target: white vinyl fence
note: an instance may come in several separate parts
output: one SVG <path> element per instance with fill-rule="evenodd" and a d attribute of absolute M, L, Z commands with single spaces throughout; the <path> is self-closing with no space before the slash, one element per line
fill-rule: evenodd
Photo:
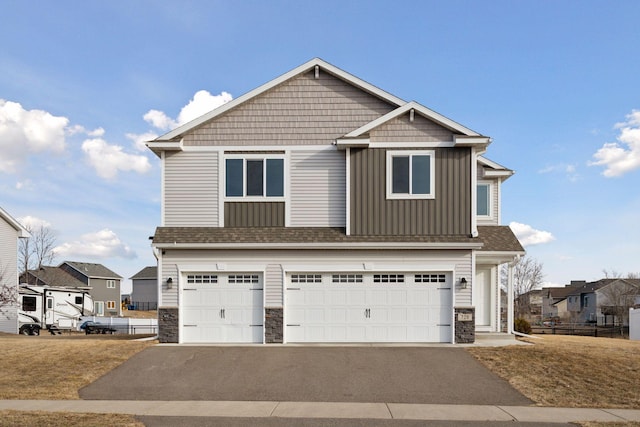
<path fill-rule="evenodd" d="M 640 308 L 636 309 L 630 308 L 629 315 L 629 340 L 636 340 L 640 341 Z"/>
<path fill-rule="evenodd" d="M 158 328 L 157 319 L 129 318 L 108 317 L 94 316 L 83 316 L 78 325 L 80 325 L 85 321 L 90 320 L 96 323 L 109 326 L 117 331 L 117 333 L 130 334 L 157 334 Z"/>

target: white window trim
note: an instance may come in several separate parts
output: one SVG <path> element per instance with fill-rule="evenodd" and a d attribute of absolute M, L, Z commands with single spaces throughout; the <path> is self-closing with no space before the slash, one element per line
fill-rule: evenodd
<path fill-rule="evenodd" d="M 388 150 L 386 154 L 386 199 L 435 199 L 435 150 Z M 430 156 L 430 194 L 397 194 L 392 192 L 392 187 L 393 183 L 392 164 L 393 157 L 398 156 L 412 156 L 415 155 L 426 155 Z M 411 192 L 412 170 L 412 162 L 409 160 L 409 180 L 410 190 Z"/>
<path fill-rule="evenodd" d="M 106 280 L 106 287 L 109 289 L 115 289 L 116 287 L 116 281 L 114 280 Z"/>
<path fill-rule="evenodd" d="M 223 156 L 222 165 L 222 184 L 221 188 L 223 197 L 221 198 L 226 202 L 259 202 L 263 201 L 276 202 L 283 202 L 287 200 L 289 175 L 287 172 L 287 165 L 288 163 L 286 154 L 262 154 L 258 153 L 254 154 L 249 153 L 245 154 L 231 154 Z M 283 160 L 283 196 L 247 196 L 246 164 L 248 160 L 264 160 L 263 175 L 263 194 L 266 194 L 267 182 L 267 175 L 266 160 L 277 159 Z M 243 160 L 243 196 L 226 196 L 226 160 L 233 160 Z"/>
<path fill-rule="evenodd" d="M 105 315 L 104 314 L 105 309 L 105 305 L 104 301 L 94 301 L 94 308 L 95 312 L 94 315 L 101 316 Z"/>
<path fill-rule="evenodd" d="M 475 211 L 477 218 L 482 219 L 494 219 L 493 199 L 495 190 L 494 189 L 494 184 L 492 181 L 478 180 L 476 187 L 476 195 L 477 193 L 477 187 L 482 186 L 480 185 L 485 185 L 489 187 L 488 202 L 488 215 L 481 215 L 477 213 L 477 198 L 476 203 Z"/>

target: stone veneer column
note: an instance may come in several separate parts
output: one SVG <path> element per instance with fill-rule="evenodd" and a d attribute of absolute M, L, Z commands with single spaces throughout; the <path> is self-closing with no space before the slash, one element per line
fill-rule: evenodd
<path fill-rule="evenodd" d="M 179 316 L 178 307 L 158 307 L 158 339 L 160 343 L 179 343 Z"/>
<path fill-rule="evenodd" d="M 455 343 L 475 343 L 475 307 L 454 307 L 455 319 Z"/>
<path fill-rule="evenodd" d="M 265 308 L 265 318 L 264 322 L 265 338 L 265 343 L 283 343 L 283 308 Z"/>

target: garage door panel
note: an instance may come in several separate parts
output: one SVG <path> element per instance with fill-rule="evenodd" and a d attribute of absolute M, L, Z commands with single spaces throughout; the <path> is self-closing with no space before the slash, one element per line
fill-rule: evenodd
<path fill-rule="evenodd" d="M 451 342 L 452 296 L 450 273 L 426 273 L 414 281 L 414 274 L 374 274 L 362 274 L 359 281 L 340 283 L 331 283 L 331 279 L 337 277 L 334 273 L 323 275 L 323 282 L 301 285 L 299 291 L 289 290 L 286 295 L 286 323 L 300 325 L 286 330 L 287 342 Z M 299 293 L 305 294 L 304 298 L 299 297 Z"/>
<path fill-rule="evenodd" d="M 186 285 L 181 294 L 181 317 L 182 321 L 181 342 L 190 343 L 212 343 L 225 342 L 232 343 L 263 342 L 263 320 L 264 316 L 263 299 L 263 291 L 261 287 L 261 277 L 255 274 L 235 275 L 225 275 L 210 273 L 196 275 L 186 274 L 185 281 Z"/>

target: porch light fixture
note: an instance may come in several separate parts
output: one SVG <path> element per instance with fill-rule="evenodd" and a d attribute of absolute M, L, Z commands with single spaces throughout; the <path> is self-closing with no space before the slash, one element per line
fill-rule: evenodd
<path fill-rule="evenodd" d="M 466 289 L 467 287 L 467 279 L 464 277 L 460 279 L 460 284 L 462 289 Z"/>
<path fill-rule="evenodd" d="M 171 277 L 170 277 L 166 280 L 167 288 L 170 289 L 172 288 L 172 285 L 173 281 Z"/>

